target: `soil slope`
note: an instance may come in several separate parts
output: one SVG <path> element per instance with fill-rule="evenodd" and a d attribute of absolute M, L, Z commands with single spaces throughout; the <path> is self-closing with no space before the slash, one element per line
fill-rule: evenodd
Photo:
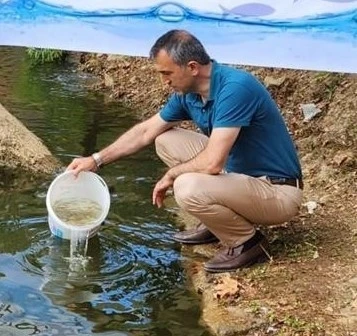
<path fill-rule="evenodd" d="M 357 99 L 357 79 L 356 75 L 263 68 L 246 68 L 257 76 L 268 88 L 278 103 L 299 150 L 303 167 L 305 186 L 305 202 L 300 214 L 288 223 L 262 229 L 267 235 L 271 244 L 271 262 L 233 273 L 214 275 L 204 274 L 201 263 L 216 250 L 219 246 L 207 246 L 196 248 L 183 248 L 183 253 L 195 254 L 195 262 L 187 266 L 194 288 L 202 298 L 202 321 L 217 335 L 357 335 L 357 265 L 356 261 L 357 213 L 356 187 L 357 183 L 357 128 L 356 124 Z M 111 98 L 137 109 L 143 118 L 155 114 L 165 101 L 169 92 L 161 83 L 148 59 L 101 55 L 82 55 L 82 70 L 97 74 L 99 79 L 96 89 L 107 91 Z M 309 121 L 305 120 L 302 104 L 312 104 L 320 112 Z M 181 221 L 190 224 L 193 220 L 181 215 Z"/>
<path fill-rule="evenodd" d="M 60 165 L 58 160 L 54 158 L 50 152 L 40 139 L 31 132 L 16 118 L 10 113 L 0 104 L 0 172 L 2 177 L 16 174 L 20 175 L 18 171 L 27 172 L 31 174 L 52 174 Z"/>

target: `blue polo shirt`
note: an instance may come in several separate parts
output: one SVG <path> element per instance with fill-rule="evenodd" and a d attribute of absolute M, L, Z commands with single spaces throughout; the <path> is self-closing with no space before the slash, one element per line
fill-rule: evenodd
<path fill-rule="evenodd" d="M 192 120 L 206 136 L 210 136 L 213 128 L 241 127 L 240 132 L 231 150 L 225 167 L 226 171 L 240 173 L 256 177 L 263 176 L 287 178 L 300 178 L 302 174 L 297 152 L 280 112 L 276 104 L 265 87 L 251 74 L 242 70 L 219 64 L 213 60 L 212 67 L 209 98 L 206 103 L 202 102 L 200 95 L 195 93 L 182 94 L 174 93 L 160 112 L 162 119 L 168 122 L 183 120 Z"/>

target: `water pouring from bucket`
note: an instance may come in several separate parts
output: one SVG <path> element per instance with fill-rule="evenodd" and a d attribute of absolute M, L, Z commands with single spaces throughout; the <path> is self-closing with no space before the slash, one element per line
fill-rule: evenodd
<path fill-rule="evenodd" d="M 109 212 L 110 204 L 110 196 L 108 188 L 104 180 L 98 175 L 92 172 L 81 172 L 76 178 L 71 171 L 66 171 L 55 178 L 48 190 L 46 198 L 46 204 L 48 212 L 48 220 L 50 229 L 53 235 L 65 239 L 70 239 L 74 236 L 80 235 L 89 238 L 95 235 Z"/>
<path fill-rule="evenodd" d="M 110 206 L 110 196 L 108 188 L 104 180 L 98 175 L 92 172 L 81 172 L 76 178 L 71 171 L 66 171 L 55 178 L 48 190 L 46 198 L 46 204 L 48 212 L 48 221 L 51 232 L 54 236 L 70 240 L 70 268 L 79 269 L 85 266 L 88 261 L 86 258 L 86 253 L 89 238 L 93 237 L 99 230 L 102 223 L 108 214 Z"/>

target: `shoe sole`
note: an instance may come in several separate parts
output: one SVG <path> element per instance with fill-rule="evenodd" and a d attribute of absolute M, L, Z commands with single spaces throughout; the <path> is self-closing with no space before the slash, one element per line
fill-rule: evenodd
<path fill-rule="evenodd" d="M 269 260 L 269 258 L 265 255 L 261 255 L 263 256 L 260 256 L 256 259 L 252 260 L 249 262 L 236 268 L 218 269 L 213 269 L 204 267 L 204 270 L 207 272 L 212 273 L 216 273 L 233 272 L 238 270 L 242 268 L 247 268 L 255 264 L 263 263 Z"/>
<path fill-rule="evenodd" d="M 189 241 L 182 239 L 182 240 L 178 238 L 173 237 L 173 240 L 180 243 L 188 245 L 199 245 L 212 243 L 220 241 L 216 238 L 212 238 L 208 240 L 202 241 L 203 240 L 192 241 L 194 240 Z"/>

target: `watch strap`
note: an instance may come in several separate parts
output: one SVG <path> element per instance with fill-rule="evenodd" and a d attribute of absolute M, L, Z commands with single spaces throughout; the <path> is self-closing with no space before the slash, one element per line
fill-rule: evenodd
<path fill-rule="evenodd" d="M 94 153 L 93 152 L 92 157 L 96 164 L 98 168 L 102 166 L 103 164 L 102 158 L 101 157 L 99 153 L 97 152 L 98 153 Z"/>

